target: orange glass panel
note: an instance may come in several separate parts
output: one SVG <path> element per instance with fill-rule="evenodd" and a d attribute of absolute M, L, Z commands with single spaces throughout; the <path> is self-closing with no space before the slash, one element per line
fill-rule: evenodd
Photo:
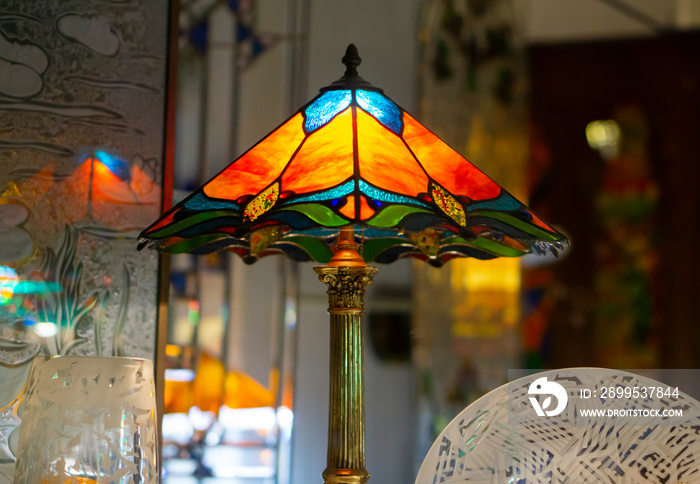
<path fill-rule="evenodd" d="M 400 138 L 393 132 L 381 125 L 376 119 L 359 109 L 357 114 L 358 132 L 358 151 L 360 176 L 369 183 L 386 190 L 412 196 L 428 191 L 428 177 Z"/>
<path fill-rule="evenodd" d="M 194 393 L 194 403 L 200 410 L 213 412 L 218 414 L 219 409 L 224 400 L 224 382 L 226 371 L 222 362 L 206 353 L 202 353 L 198 363 L 193 387 Z"/>
<path fill-rule="evenodd" d="M 356 213 L 356 203 L 354 194 L 347 197 L 347 203 L 339 209 L 340 213 L 350 219 L 355 219 Z M 359 220 L 366 220 L 372 217 L 377 212 L 370 207 L 365 196 L 360 196 L 359 207 L 360 209 Z"/>
<path fill-rule="evenodd" d="M 327 126 L 312 132 L 282 176 L 281 181 L 281 191 L 291 190 L 297 193 L 302 193 L 329 188 L 339 184 L 351 177 L 353 173 L 353 136 L 351 107 L 336 116 Z"/>
<path fill-rule="evenodd" d="M 186 413 L 194 404 L 193 382 L 191 381 L 170 380 L 166 379 L 164 385 L 164 413 Z"/>
<path fill-rule="evenodd" d="M 532 222 L 537 225 L 551 232 L 555 232 L 555 230 L 550 226 L 546 223 L 533 212 L 532 211 L 528 211 L 532 217 Z"/>
<path fill-rule="evenodd" d="M 340 208 L 339 212 L 346 217 L 352 220 L 355 218 L 355 196 L 350 194 L 347 198 L 347 203 Z"/>
<path fill-rule="evenodd" d="M 147 232 L 152 232 L 156 230 L 173 222 L 174 220 L 174 215 L 180 211 L 180 208 L 177 208 L 170 213 L 164 216 L 153 225 Z"/>
<path fill-rule="evenodd" d="M 302 128 L 303 117 L 300 112 L 242 156 L 204 186 L 204 192 L 211 197 L 231 200 L 235 200 L 244 195 L 256 194 L 265 188 L 280 174 L 303 139 L 305 135 Z"/>
<path fill-rule="evenodd" d="M 360 196 L 360 220 L 367 220 L 375 214 L 375 210 L 370 207 L 365 196 Z"/>
<path fill-rule="evenodd" d="M 230 408 L 245 408 L 266 407 L 274 405 L 274 393 L 266 388 L 251 377 L 240 371 L 231 371 L 226 374 L 224 405 Z"/>
<path fill-rule="evenodd" d="M 408 114 L 404 112 L 404 129 L 403 136 L 409 146 L 429 175 L 450 192 L 454 195 L 464 195 L 475 200 L 494 198 L 500 193 L 500 186 L 493 181 Z"/>

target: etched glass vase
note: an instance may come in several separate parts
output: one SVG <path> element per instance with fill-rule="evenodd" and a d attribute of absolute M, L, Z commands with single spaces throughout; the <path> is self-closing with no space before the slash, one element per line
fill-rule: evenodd
<path fill-rule="evenodd" d="M 154 375 L 152 361 L 137 358 L 74 356 L 40 356 L 35 359 L 28 379 L 25 398 L 20 408 L 22 418 L 14 484 L 88 484 L 97 483 L 148 484 L 157 482 L 157 430 Z"/>

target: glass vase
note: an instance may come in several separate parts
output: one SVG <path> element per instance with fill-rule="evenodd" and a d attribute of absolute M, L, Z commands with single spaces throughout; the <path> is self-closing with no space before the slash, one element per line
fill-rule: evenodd
<path fill-rule="evenodd" d="M 22 419 L 14 480 L 14 484 L 86 484 L 99 483 L 144 484 L 156 483 L 158 475 L 157 456 L 157 425 L 153 365 L 150 360 L 135 358 L 78 356 L 39 356 L 34 360 L 28 379 L 24 401 L 20 408 Z"/>

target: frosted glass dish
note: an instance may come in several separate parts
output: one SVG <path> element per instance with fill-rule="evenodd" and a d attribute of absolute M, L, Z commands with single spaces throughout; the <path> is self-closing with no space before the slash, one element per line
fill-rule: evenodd
<path fill-rule="evenodd" d="M 646 377 L 618 370 L 590 368 L 571 368 L 547 371 L 515 380 L 488 393 L 463 410 L 436 439 L 423 462 L 416 479 L 416 484 L 449 484 L 460 483 L 497 484 L 560 484 L 600 483 L 625 484 L 700 482 L 700 403 L 681 391 L 676 396 L 644 397 L 637 391 L 637 397 L 601 399 L 601 395 L 610 389 L 625 388 L 675 388 Z M 534 398 L 533 379 L 542 377 L 561 385 L 569 397 L 567 407 L 560 415 L 538 416 L 529 398 Z M 627 410 L 660 409 L 682 410 L 682 417 L 636 419 L 629 417 L 592 416 L 580 417 L 580 409 L 596 407 L 605 410 L 617 408 Z M 544 395 L 540 402 L 554 414 L 559 401 Z M 589 398 L 580 398 L 581 390 Z"/>

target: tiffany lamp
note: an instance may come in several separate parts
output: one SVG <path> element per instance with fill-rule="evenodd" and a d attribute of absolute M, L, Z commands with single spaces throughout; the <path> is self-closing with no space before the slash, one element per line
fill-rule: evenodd
<path fill-rule="evenodd" d="M 437 267 L 455 257 L 495 258 L 519 256 L 532 251 L 557 254 L 567 239 L 494 182 L 357 73 L 360 58 L 354 45 L 349 46 L 343 59 L 347 72 L 273 131 L 209 181 L 163 215 L 140 235 L 140 248 L 147 246 L 164 252 L 204 254 L 225 248 L 238 254 L 248 263 L 272 254 L 284 254 L 297 261 L 317 261 L 327 265 L 313 268 L 328 287 L 331 341 L 328 463 L 323 475 L 326 483 L 361 483 L 366 481 L 364 436 L 362 325 L 365 289 L 377 270 L 366 262 L 389 263 L 406 256 L 421 259 Z"/>

